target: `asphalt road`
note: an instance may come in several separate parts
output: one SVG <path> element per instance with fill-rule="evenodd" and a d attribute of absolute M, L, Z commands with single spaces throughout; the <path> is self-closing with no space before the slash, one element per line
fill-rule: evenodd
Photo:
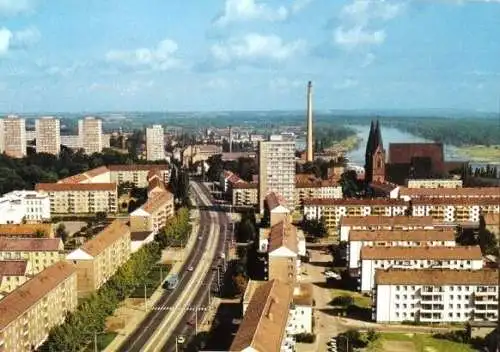
<path fill-rule="evenodd" d="M 172 334 L 161 349 L 161 351 L 171 352 L 184 350 L 184 346 L 190 346 L 189 350 L 198 350 L 189 344 L 196 332 L 195 318 L 198 317 L 198 323 L 202 322 L 205 311 L 200 310 L 197 315 L 194 310 L 197 307 L 203 308 L 209 306 L 209 293 L 213 284 L 217 282 L 217 270 L 210 270 L 205 277 L 195 297 L 190 306 L 193 310 L 186 310 Z M 229 228 L 229 219 L 226 213 L 220 211 L 218 215 L 221 234 L 216 253 L 224 252 L 227 258 L 228 254 L 227 249 L 227 244 L 230 239 Z M 181 345 L 180 343 L 176 348 L 176 340 L 178 336 L 183 336 L 186 341 Z M 210 266 L 213 268 L 218 265 L 221 260 L 216 256 Z M 223 274 L 221 270 L 221 281 Z"/>
<path fill-rule="evenodd" d="M 200 226 L 197 235 L 196 244 L 185 261 L 179 272 L 179 283 L 175 290 L 166 290 L 162 295 L 155 305 L 169 307 L 174 306 L 180 295 L 183 291 L 192 276 L 193 272 L 187 270 L 190 266 L 195 267 L 199 262 L 207 246 L 211 224 L 208 210 L 202 210 L 200 213 Z M 120 347 L 117 351 L 139 352 L 151 337 L 162 321 L 168 312 L 163 310 L 152 310 Z M 200 186 L 203 190 L 204 195 L 211 199 L 209 192 L 205 187 Z M 197 204 L 204 204 L 197 194 L 196 193 Z M 201 240 L 197 238 L 201 235 Z"/>

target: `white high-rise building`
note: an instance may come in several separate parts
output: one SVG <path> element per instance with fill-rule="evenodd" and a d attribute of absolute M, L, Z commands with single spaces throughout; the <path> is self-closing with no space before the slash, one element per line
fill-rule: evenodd
<path fill-rule="evenodd" d="M 155 161 L 156 160 L 165 160 L 165 151 L 164 147 L 165 143 L 164 138 L 164 128 L 160 125 L 154 125 L 151 127 L 146 129 L 146 144 L 147 160 Z"/>
<path fill-rule="evenodd" d="M 259 201 L 259 209 L 263 213 L 264 205 L 264 200 L 267 195 L 272 192 L 276 193 L 284 199 L 288 209 L 293 210 L 295 206 L 294 202 L 295 198 L 295 142 L 279 140 L 279 137 L 269 141 L 263 141 L 259 143 L 259 187 L 258 191 Z"/>
<path fill-rule="evenodd" d="M 88 154 L 98 153 L 102 152 L 103 146 L 102 121 L 93 117 L 86 117 L 82 120 L 79 120 L 78 125 L 78 131 L 80 143 L 80 147 L 83 148 L 85 153 Z"/>
<path fill-rule="evenodd" d="M 11 115 L 6 118 L 0 120 L 0 153 L 6 152 L 4 153 L 11 157 L 17 158 L 21 158 L 26 156 L 27 152 L 26 133 L 26 129 L 25 120 L 16 116 Z"/>
<path fill-rule="evenodd" d="M 59 119 L 52 117 L 43 117 L 36 120 L 35 126 L 36 128 L 36 153 L 46 153 L 56 155 L 58 155 L 60 151 L 61 140 L 60 133 L 60 123 Z"/>

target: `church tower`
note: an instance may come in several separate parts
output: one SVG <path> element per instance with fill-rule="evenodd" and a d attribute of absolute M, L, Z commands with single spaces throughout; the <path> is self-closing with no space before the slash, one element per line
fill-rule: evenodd
<path fill-rule="evenodd" d="M 368 139 L 365 157 L 365 180 L 370 183 L 372 182 L 381 183 L 385 183 L 385 149 L 384 151 L 379 121 L 377 121 L 375 125 L 372 120 Z"/>

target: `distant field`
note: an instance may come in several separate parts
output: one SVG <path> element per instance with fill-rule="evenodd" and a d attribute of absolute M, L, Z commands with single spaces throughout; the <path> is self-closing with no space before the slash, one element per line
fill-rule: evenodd
<path fill-rule="evenodd" d="M 468 157 L 473 161 L 481 161 L 495 163 L 500 163 L 500 145 L 489 146 L 479 145 L 475 145 L 473 146 L 469 146 L 459 147 L 458 150 L 460 153 Z"/>
<path fill-rule="evenodd" d="M 436 339 L 427 334 L 414 334 L 410 333 L 406 334 L 400 333 L 380 333 L 380 338 L 378 339 L 368 346 L 367 351 L 372 352 L 403 352 L 401 351 L 410 352 L 471 352 L 475 351 L 473 348 L 467 345 L 439 339 Z"/>

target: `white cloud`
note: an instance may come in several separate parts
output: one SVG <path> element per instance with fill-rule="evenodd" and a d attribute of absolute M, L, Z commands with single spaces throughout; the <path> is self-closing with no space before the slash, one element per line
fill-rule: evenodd
<path fill-rule="evenodd" d="M 21 13 L 28 12 L 32 10 L 36 4 L 36 0 L 0 0 L 0 16 L 12 16 L 17 15 Z"/>
<path fill-rule="evenodd" d="M 366 45 L 379 45 L 383 43 L 386 37 L 386 34 L 384 30 L 369 31 L 365 29 L 361 26 L 357 26 L 349 29 L 345 29 L 342 27 L 338 27 L 335 31 L 334 35 L 334 39 L 335 43 L 339 45 L 350 49 Z"/>
<path fill-rule="evenodd" d="M 258 20 L 270 21 L 272 22 L 285 20 L 288 15 L 288 11 L 285 7 L 281 6 L 277 8 L 274 8 L 258 0 L 226 0 L 224 10 L 222 14 L 216 18 L 215 23 L 216 25 L 223 26 L 232 22 L 236 22 Z"/>
<path fill-rule="evenodd" d="M 349 20 L 358 25 L 368 25 L 370 20 L 378 19 L 387 21 L 394 18 L 402 12 L 405 5 L 402 3 L 391 2 L 384 0 L 355 0 L 341 9 L 341 18 L 345 20 Z"/>
<path fill-rule="evenodd" d="M 355 87 L 359 85 L 359 83 L 357 80 L 349 78 L 348 78 L 343 81 L 334 85 L 334 89 L 338 90 L 342 90 L 349 89 Z"/>
<path fill-rule="evenodd" d="M 13 35 L 11 31 L 5 28 L 0 28 L 0 56 L 6 55 L 9 50 L 11 43 L 12 37 Z"/>
<path fill-rule="evenodd" d="M 108 62 L 121 63 L 129 66 L 144 67 L 156 70 L 166 70 L 178 67 L 181 65 L 181 61 L 174 56 L 178 50 L 178 46 L 176 42 L 169 39 L 165 39 L 158 44 L 155 48 L 140 48 L 133 50 L 110 50 L 106 55 L 106 59 Z"/>
<path fill-rule="evenodd" d="M 301 11 L 309 5 L 313 0 L 295 0 L 293 4 L 291 5 L 291 9 L 292 13 L 297 13 Z"/>
<path fill-rule="evenodd" d="M 292 80 L 285 78 L 273 78 L 269 83 L 269 88 L 272 92 L 279 93 L 287 92 L 291 90 L 291 89 L 295 89 L 300 87 L 304 87 L 305 90 L 305 85 L 303 81 L 297 80 Z"/>
<path fill-rule="evenodd" d="M 24 29 L 19 31 L 13 32 L 7 28 L 1 26 L 0 31 L 0 56 L 6 55 L 11 49 L 19 48 L 23 48 L 35 43 L 40 39 L 40 33 L 37 29 L 32 27 Z"/>
<path fill-rule="evenodd" d="M 219 62 L 227 64 L 235 61 L 249 61 L 260 60 L 283 61 L 298 53 L 302 52 L 305 48 L 305 41 L 298 40 L 287 43 L 284 42 L 281 37 L 274 35 L 262 35 L 254 33 L 250 33 L 241 38 L 233 38 L 225 43 L 217 44 L 213 45 L 211 49 L 212 56 Z"/>

